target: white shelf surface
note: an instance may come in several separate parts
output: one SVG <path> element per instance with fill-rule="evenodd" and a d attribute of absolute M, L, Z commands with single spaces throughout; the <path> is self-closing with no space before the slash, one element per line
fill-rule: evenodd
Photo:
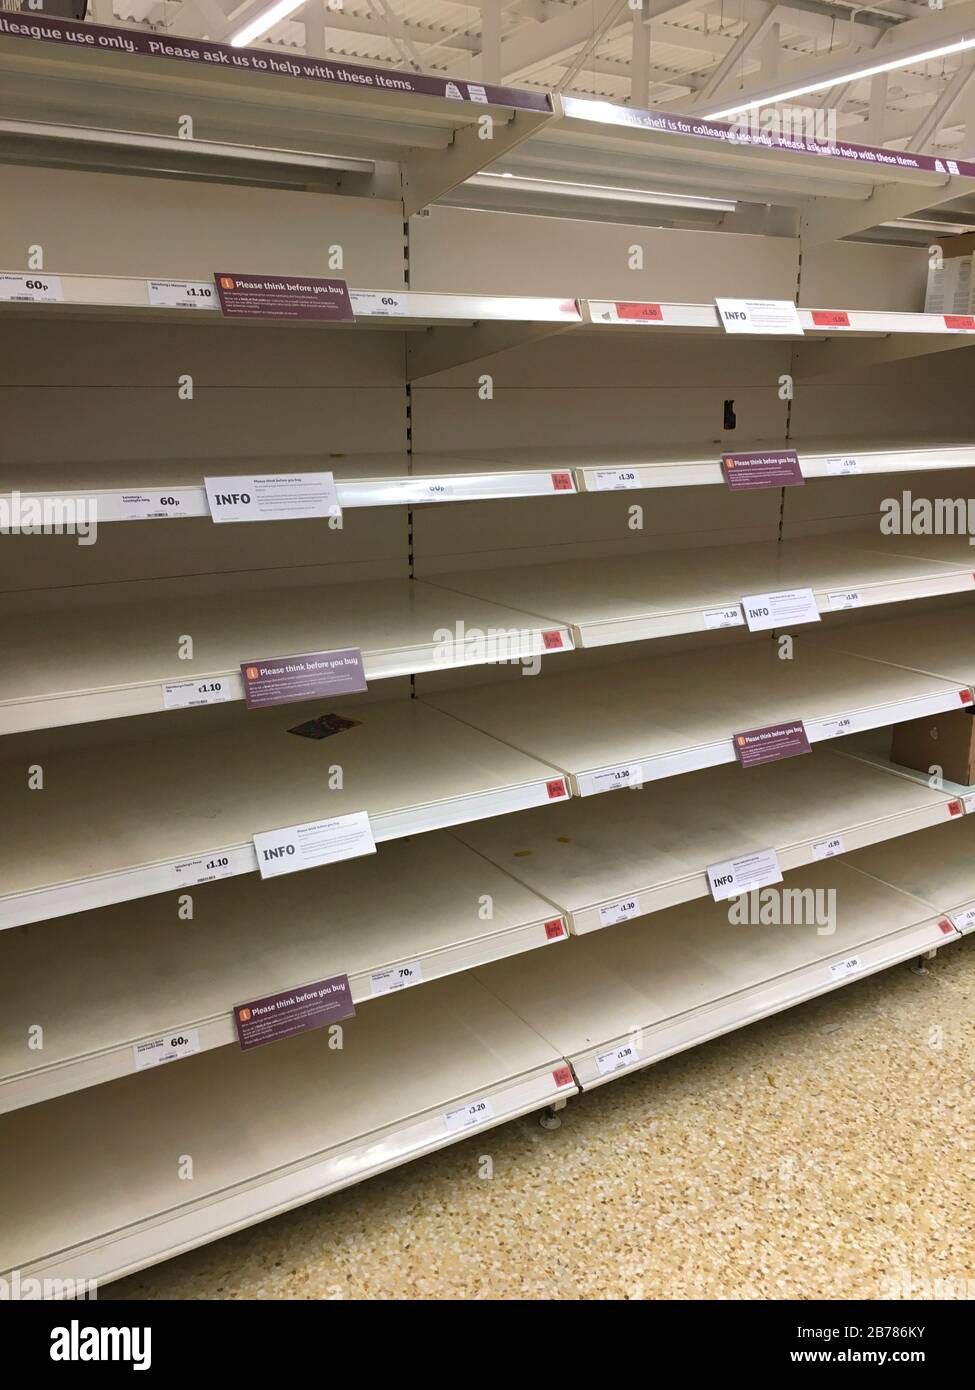
<path fill-rule="evenodd" d="M 467 327 L 484 322 L 543 323 L 571 326 L 582 322 L 577 300 L 547 296 L 511 296 L 414 291 L 393 288 L 349 289 L 355 323 L 278 319 L 225 318 L 216 299 L 195 301 L 192 309 L 155 305 L 150 302 L 150 279 L 132 276 L 60 274 L 54 270 L 45 273 L 60 280 L 64 300 L 56 302 L 0 300 L 0 312 L 32 315 L 85 314 L 147 317 L 154 321 L 175 320 L 198 323 L 261 324 L 273 326 L 352 330 L 356 328 L 402 330 L 436 327 Z M 170 285 L 195 284 L 212 281 L 212 271 L 188 280 L 162 276 Z M 25 274 L 20 269 L 2 273 Z"/>
<path fill-rule="evenodd" d="M 816 340 L 837 336 L 884 337 L 897 334 L 975 334 L 975 317 L 968 315 L 863 310 L 839 308 L 817 309 L 799 307 L 798 313 L 803 333 L 775 336 Z M 708 333 L 727 336 L 715 304 L 611 301 L 590 299 L 583 301 L 587 327 L 601 331 Z M 753 339 L 769 336 L 761 334 L 748 334 Z"/>
<path fill-rule="evenodd" d="M 259 887 L 238 878 L 212 884 L 195 892 L 193 921 L 176 923 L 176 898 L 171 894 L 0 934 L 0 1113 L 135 1073 L 135 1044 L 196 1029 L 201 1050 L 237 1043 L 232 1011 L 235 1004 L 342 974 L 349 976 L 353 1000 L 382 1010 L 390 998 L 372 978 L 375 973 L 410 966 L 410 985 L 420 985 L 516 953 L 568 940 L 562 915 L 513 878 L 443 832 L 383 845 L 378 862 L 358 859 L 268 881 Z M 43 1051 L 27 1048 L 32 1025 L 44 1027 Z M 490 896 L 493 916 L 482 921 L 482 898 Z"/>
<path fill-rule="evenodd" d="M 975 816 L 966 816 L 955 826 L 934 826 L 911 838 L 909 855 L 898 854 L 896 844 L 877 844 L 854 854 L 848 862 L 859 870 L 901 891 L 930 903 L 935 910 L 947 917 L 962 935 L 975 933 Z"/>
<path fill-rule="evenodd" d="M 675 907 L 660 915 L 573 940 L 565 950 L 496 963 L 475 973 L 499 998 L 544 1035 L 569 1060 L 584 1091 L 623 1073 L 603 1070 L 617 1048 L 633 1048 L 630 1069 L 640 1067 L 959 938 L 953 927 L 943 928 L 928 904 L 874 880 L 839 861 L 795 871 L 777 888 L 835 894 L 835 931 L 820 935 L 816 924 L 742 925 L 729 922 L 727 903 L 696 902 Z M 849 974 L 843 974 L 841 961 L 857 961 Z"/>
<path fill-rule="evenodd" d="M 905 183 L 938 190 L 948 184 L 959 198 L 972 188 L 972 164 L 963 164 L 950 180 L 946 164 L 930 156 L 880 149 L 840 141 L 831 149 L 819 141 L 802 148 L 799 138 L 782 137 L 782 148 L 773 148 L 776 137 L 763 131 L 746 141 L 741 126 L 653 109 L 647 110 L 597 99 L 562 96 L 560 118 L 543 127 L 504 164 L 513 171 L 607 183 L 606 166 L 626 170 L 626 184 L 636 181 L 648 189 L 701 191 L 703 178 L 710 194 L 799 204 L 819 199 L 864 200 L 878 186 Z"/>
<path fill-rule="evenodd" d="M 961 606 L 951 609 L 866 623 L 857 623 L 822 631 L 806 630 L 817 647 L 891 664 L 896 667 L 927 673 L 961 684 L 975 683 L 975 607 Z M 962 543 L 973 560 L 975 555 L 963 538 Z"/>
<path fill-rule="evenodd" d="M 360 648 L 368 681 L 505 659 L 528 659 L 552 650 L 571 650 L 573 641 L 567 627 L 418 582 L 404 579 L 207 595 L 188 592 L 179 597 L 116 604 L 82 603 L 69 590 L 66 607 L 38 614 L 0 616 L 0 638 L 7 655 L 0 681 L 0 734 L 160 712 L 165 708 L 163 685 L 185 681 L 220 681 L 233 701 L 244 699 L 240 663 L 314 652 Z M 193 660 L 177 659 L 181 634 L 193 633 Z M 482 642 L 458 632 L 502 634 Z"/>
<path fill-rule="evenodd" d="M 482 600 L 511 606 L 528 601 L 534 611 L 571 629 L 576 646 L 595 647 L 703 631 L 718 625 L 722 609 L 738 608 L 738 624 L 744 623 L 740 606 L 743 596 L 812 587 L 820 614 L 829 614 L 844 601 L 842 596 L 854 590 L 862 607 L 975 591 L 975 554 L 965 547 L 966 553 L 938 561 L 885 550 L 886 538 L 872 533 L 845 533 L 835 541 L 818 539 L 755 543 L 477 571 L 432 575 L 431 582 Z"/>
<path fill-rule="evenodd" d="M 14 491 L 24 500 L 83 499 L 89 512 L 93 505 L 99 524 L 137 519 L 160 520 L 211 517 L 203 477 L 325 471 L 333 473 L 340 507 L 409 506 L 524 496 L 571 495 L 576 491 L 574 473 L 556 460 L 549 467 L 512 469 L 461 453 L 405 456 L 400 454 L 259 459 L 233 458 L 95 463 L 55 466 L 0 464 L 0 501 L 12 507 Z"/>
<path fill-rule="evenodd" d="M 576 797 L 562 807 L 487 820 L 455 829 L 452 833 L 561 910 L 578 936 L 607 927 L 616 931 L 616 909 L 626 903 L 628 918 L 649 914 L 708 895 L 707 866 L 773 847 L 784 873 L 812 863 L 839 836 L 837 855 L 962 816 L 962 804 L 946 792 L 939 792 L 832 751 L 818 748 L 811 755 L 743 771 L 736 766 L 709 768 L 597 803 Z"/>
<path fill-rule="evenodd" d="M 306 187 L 320 173 L 346 169 L 352 159 L 370 162 L 357 179 L 340 181 L 343 191 L 374 197 L 394 197 L 399 182 L 372 174 L 375 160 L 401 163 L 407 213 L 412 213 L 451 188 L 498 151 L 508 150 L 553 117 L 549 94 L 374 66 L 230 46 L 139 27 L 78 24 L 58 18 L 57 31 L 83 34 L 87 44 L 49 41 L 20 15 L 9 14 L 0 25 L 0 73 L 18 122 L 2 132 L 5 156 L 23 162 L 104 167 L 121 167 L 186 177 L 213 175 L 266 183 L 280 177 Z M 180 112 L 194 112 L 194 139 L 181 141 L 173 136 Z M 489 116 L 495 140 L 482 143 L 479 122 Z M 252 67 L 258 54 L 265 71 Z"/>
<path fill-rule="evenodd" d="M 775 642 L 759 639 L 732 646 L 637 660 L 538 680 L 530 678 L 448 694 L 423 696 L 425 702 L 558 768 L 569 775 L 574 793 L 584 796 L 735 761 L 734 734 L 785 721 L 803 719 L 810 743 L 970 704 L 973 696 L 968 681 L 956 682 L 800 644 L 796 660 L 779 660 Z"/>
<path fill-rule="evenodd" d="M 552 1046 L 468 974 L 400 993 L 343 1023 L 343 1048 L 330 1049 L 327 1028 L 248 1052 L 226 1047 L 10 1114 L 0 1120 L 0 1272 L 21 1271 L 23 1277 L 112 1279 L 187 1250 L 576 1093 L 571 1075 Z M 469 1128 L 448 1128 L 448 1113 L 484 1102 L 485 1121 Z M 180 1181 L 179 1155 L 193 1156 L 194 1181 Z"/>
<path fill-rule="evenodd" d="M 606 444 L 523 447 L 464 451 L 455 457 L 479 459 L 501 469 L 527 469 L 540 474 L 563 467 L 572 471 L 580 491 L 595 492 L 726 484 L 721 464 L 722 454 L 796 450 L 804 477 L 808 479 L 847 475 L 898 473 L 975 467 L 975 443 L 953 438 L 896 439 L 884 440 L 849 435 L 816 439 L 737 439 L 730 435 L 721 449 L 716 441 L 692 446 L 647 443 L 642 445 L 614 446 Z"/>
<path fill-rule="evenodd" d="M 226 859 L 225 876 L 257 871 L 253 834 L 362 811 L 368 813 L 376 843 L 541 804 L 566 796 L 565 780 L 557 771 L 413 700 L 384 703 L 340 702 L 311 708 L 311 713 L 340 712 L 359 724 L 322 740 L 287 732 L 310 716 L 308 705 L 244 713 L 236 727 L 208 734 L 197 732 L 48 754 L 44 759 L 45 791 L 28 791 L 23 757 L 0 765 L 0 817 L 5 825 L 0 881 L 0 929 L 191 886 L 212 876 L 204 865 L 215 858 Z M 329 788 L 332 766 L 343 769 L 343 787 Z M 203 859 L 198 870 L 176 868 Z"/>

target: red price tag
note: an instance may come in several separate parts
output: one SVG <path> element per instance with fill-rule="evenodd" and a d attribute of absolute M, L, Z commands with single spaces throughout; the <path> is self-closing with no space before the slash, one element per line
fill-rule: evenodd
<path fill-rule="evenodd" d="M 967 315 L 944 315 L 945 326 L 950 329 L 965 330 L 975 330 L 975 316 Z"/>
<path fill-rule="evenodd" d="M 941 919 L 938 925 L 943 934 L 948 935 L 954 934 L 954 928 L 951 922 L 946 919 Z"/>
<path fill-rule="evenodd" d="M 558 491 L 572 491 L 574 490 L 572 477 L 570 473 L 563 472 L 561 473 L 552 473 L 551 478 L 553 490 Z"/>
<path fill-rule="evenodd" d="M 573 1080 L 571 1069 L 567 1064 L 552 1071 L 552 1075 L 557 1087 L 563 1087 L 572 1084 Z"/>
<path fill-rule="evenodd" d="M 557 780 L 546 783 L 546 788 L 549 799 L 556 799 L 563 798 L 567 795 L 564 780 Z"/>
<path fill-rule="evenodd" d="M 962 704 L 972 703 L 973 697 L 971 690 L 965 690 L 959 691 L 959 697 Z"/>
<path fill-rule="evenodd" d="M 961 814 L 963 809 L 961 801 L 956 800 L 948 803 L 948 812 L 950 816 L 956 816 Z"/>
<path fill-rule="evenodd" d="M 547 940 L 559 939 L 565 935 L 564 925 L 561 919 L 555 919 L 544 923 L 545 936 Z"/>
<path fill-rule="evenodd" d="M 812 318 L 815 326 L 826 327 L 850 327 L 849 314 L 845 311 L 833 311 L 812 311 Z"/>
<path fill-rule="evenodd" d="M 641 303 L 618 302 L 614 305 L 619 319 L 631 321 L 642 321 L 661 322 L 663 318 L 661 304 Z"/>
<path fill-rule="evenodd" d="M 562 633 L 556 630 L 551 630 L 542 633 L 542 638 L 543 644 L 546 650 L 563 649 L 563 638 Z"/>

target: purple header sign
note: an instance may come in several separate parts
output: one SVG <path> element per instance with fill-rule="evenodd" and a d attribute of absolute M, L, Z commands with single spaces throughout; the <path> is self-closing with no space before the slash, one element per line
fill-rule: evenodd
<path fill-rule="evenodd" d="M 793 450 L 774 451 L 733 454 L 723 454 L 722 467 L 726 483 L 731 490 L 752 490 L 766 488 L 805 485 L 797 452 Z"/>
<path fill-rule="evenodd" d="M 975 178 L 975 162 L 843 142 L 830 143 L 811 138 L 754 129 L 745 111 L 738 122 L 725 122 L 689 116 L 683 116 L 575 97 L 563 97 L 563 108 L 567 117 L 599 124 L 625 125 L 674 136 L 709 139 L 730 145 L 761 148 L 852 161 L 874 167 L 929 172 Z"/>
<path fill-rule="evenodd" d="M 68 45 L 81 50 L 163 58 L 198 64 L 212 72 L 218 69 L 248 72 L 294 80 L 308 80 L 395 94 L 417 94 L 448 98 L 463 103 L 486 104 L 548 113 L 552 109 L 547 93 L 514 89 L 405 71 L 366 67 L 343 62 L 298 56 L 290 51 L 242 48 L 154 31 L 119 28 L 37 16 L 0 14 L 0 35 Z"/>
<path fill-rule="evenodd" d="M 803 721 L 797 720 L 737 733 L 733 737 L 735 752 L 741 767 L 746 768 L 811 752 Z"/>
<path fill-rule="evenodd" d="M 333 322 L 354 322 L 354 315 L 346 281 L 337 279 L 287 276 L 259 276 L 215 271 L 214 277 L 223 314 L 227 317 L 302 320 L 321 320 Z"/>
<path fill-rule="evenodd" d="M 240 1046 L 244 1051 L 356 1015 L 348 975 L 340 975 L 235 1006 L 234 1019 Z"/>

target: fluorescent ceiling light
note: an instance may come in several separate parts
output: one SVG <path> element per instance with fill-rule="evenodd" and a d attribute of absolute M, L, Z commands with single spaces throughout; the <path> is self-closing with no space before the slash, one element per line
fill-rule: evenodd
<path fill-rule="evenodd" d="M 703 196 L 688 195 L 621 187 L 558 181 L 505 173 L 480 173 L 466 179 L 466 185 L 477 187 L 498 186 L 502 181 L 506 191 L 511 191 L 641 204 L 701 209 L 725 213 L 735 212 L 737 205 L 736 201 Z"/>
<path fill-rule="evenodd" d="M 952 235 L 969 233 L 975 230 L 975 223 L 965 223 L 943 222 L 932 219 L 928 220 L 920 218 L 900 218 L 879 223 L 881 227 L 940 233 L 946 235 Z"/>
<path fill-rule="evenodd" d="M 261 9 L 259 13 L 245 23 L 237 32 L 230 36 L 229 42 L 232 46 L 241 47 L 260 37 L 275 25 L 301 7 L 306 0 L 275 0 L 273 3 Z"/>
<path fill-rule="evenodd" d="M 841 83 L 846 84 L 956 53 L 975 47 L 975 37 L 959 40 L 947 45 L 917 52 L 883 63 L 874 64 L 852 72 L 836 73 L 799 87 L 786 90 L 770 96 L 754 98 L 731 107 L 710 113 L 703 119 L 722 119 L 759 106 L 766 106 L 827 89 Z"/>

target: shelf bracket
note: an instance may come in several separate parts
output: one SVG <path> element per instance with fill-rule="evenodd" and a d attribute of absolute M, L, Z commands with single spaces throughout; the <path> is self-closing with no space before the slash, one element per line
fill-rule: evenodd
<path fill-rule="evenodd" d="M 579 327 L 581 321 L 558 322 L 490 321 L 484 320 L 467 327 L 446 328 L 438 327 L 407 336 L 407 381 L 411 383 L 449 369 L 492 357 L 521 346 L 537 343 Z"/>
<path fill-rule="evenodd" d="M 498 108 L 484 110 L 483 117 L 491 119 L 490 138 L 485 138 L 482 133 L 485 128 L 479 119 L 456 129 L 446 149 L 411 149 L 404 156 L 402 162 L 402 192 L 405 217 L 412 216 L 477 173 L 482 171 L 528 139 L 555 118 L 555 112 L 509 111 L 506 119 L 498 116 Z"/>
<path fill-rule="evenodd" d="M 962 196 L 969 191 L 970 180 L 946 176 L 940 183 L 894 183 L 878 186 L 868 198 L 852 201 L 815 198 L 800 211 L 799 236 L 804 249 L 872 228 L 895 218 L 899 218 Z"/>

